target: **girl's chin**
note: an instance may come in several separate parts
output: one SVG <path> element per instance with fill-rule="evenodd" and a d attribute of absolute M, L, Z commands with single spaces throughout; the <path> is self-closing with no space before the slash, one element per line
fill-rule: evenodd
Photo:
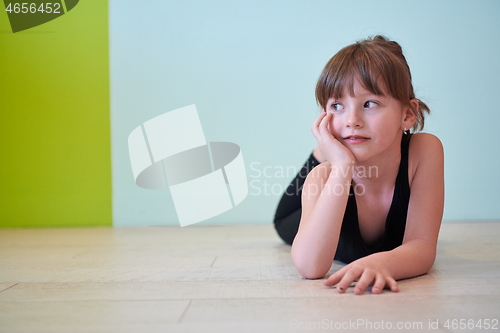
<path fill-rule="evenodd" d="M 354 153 L 356 152 L 351 151 L 353 154 L 356 160 L 356 162 L 357 164 L 366 162 L 367 160 L 368 162 L 369 157 L 364 154 Z"/>

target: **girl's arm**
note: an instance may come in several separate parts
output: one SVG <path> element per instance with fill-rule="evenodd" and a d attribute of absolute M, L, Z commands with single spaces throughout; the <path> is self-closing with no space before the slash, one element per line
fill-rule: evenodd
<path fill-rule="evenodd" d="M 310 279 L 323 278 L 330 268 L 335 255 L 344 213 L 349 193 L 349 186 L 353 173 L 348 171 L 353 166 L 345 166 L 346 173 L 351 175 L 344 176 L 341 172 L 334 174 L 330 171 L 336 166 L 331 166 L 328 162 L 324 162 L 312 170 L 306 178 L 302 194 L 302 215 L 297 234 L 292 244 L 291 255 L 298 272 L 304 277 Z"/>
<path fill-rule="evenodd" d="M 398 290 L 395 280 L 417 276 L 428 272 L 435 260 L 437 243 L 444 205 L 444 157 L 442 144 L 438 138 L 430 134 L 420 133 L 413 136 L 410 146 L 410 169 L 415 170 L 411 183 L 411 192 L 407 218 L 405 234 L 402 245 L 391 251 L 376 253 L 353 262 L 329 277 L 323 284 L 331 286 L 337 284 L 338 292 L 344 292 L 352 282 L 358 281 L 353 291 L 358 294 L 362 293 L 369 285 L 373 285 L 372 293 L 380 293 L 387 284 L 394 291 Z"/>
<path fill-rule="evenodd" d="M 339 142 L 335 138 L 330 131 L 329 124 L 333 118 L 333 114 L 323 111 L 314 123 L 311 129 L 325 158 L 329 161 L 335 161 L 335 164 L 324 162 L 312 170 L 307 177 L 302 190 L 302 213 L 298 231 L 292 245 L 291 255 L 298 272 L 303 276 L 311 279 L 324 277 L 330 268 L 335 254 L 345 209 L 349 193 L 355 159 L 351 152 Z"/>
<path fill-rule="evenodd" d="M 306 177 L 313 169 L 321 163 L 317 160 L 314 151 L 309 157 L 296 176 L 291 182 L 283 194 L 276 209 L 274 220 L 274 225 L 276 230 L 279 235 L 287 244 L 291 245 L 297 233 L 299 226 L 302 209 L 301 197 Z"/>

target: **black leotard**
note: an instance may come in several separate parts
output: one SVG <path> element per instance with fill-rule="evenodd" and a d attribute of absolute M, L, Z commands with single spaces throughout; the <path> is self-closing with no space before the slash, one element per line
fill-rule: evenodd
<path fill-rule="evenodd" d="M 410 190 L 408 178 L 408 153 L 411 134 L 404 134 L 401 143 L 401 161 L 395 185 L 392 202 L 387 216 L 384 235 L 375 244 L 367 245 L 362 238 L 359 228 L 355 196 L 352 185 L 345 212 L 335 258 L 337 260 L 347 263 L 376 252 L 391 250 L 402 244 L 406 224 L 406 220 L 410 194 Z M 299 227 L 301 212 L 301 195 L 304 182 L 307 175 L 319 163 L 312 154 L 282 197 L 276 211 L 274 222 L 276 230 L 282 239 L 288 244 L 292 244 Z"/>

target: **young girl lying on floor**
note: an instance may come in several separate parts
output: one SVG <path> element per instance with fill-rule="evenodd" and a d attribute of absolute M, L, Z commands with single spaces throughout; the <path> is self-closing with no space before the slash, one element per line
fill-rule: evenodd
<path fill-rule="evenodd" d="M 432 134 L 418 133 L 424 126 L 424 112 L 429 112 L 428 107 L 415 97 L 409 67 L 399 44 L 380 35 L 345 47 L 329 60 L 318 81 L 316 88 L 316 98 L 323 111 L 311 127 L 318 146 L 283 196 L 276 211 L 275 226 L 283 240 L 292 245 L 292 258 L 298 271 L 303 277 L 311 279 L 322 278 L 329 270 L 334 259 L 348 264 L 324 281 L 327 286 L 334 286 L 342 293 L 355 281 L 354 293 L 362 294 L 369 285 L 372 293 L 381 293 L 386 286 L 395 292 L 399 290 L 396 280 L 417 276 L 428 272 L 435 260 L 437 240 L 442 217 L 444 201 L 444 184 L 443 149 L 440 140 Z"/>

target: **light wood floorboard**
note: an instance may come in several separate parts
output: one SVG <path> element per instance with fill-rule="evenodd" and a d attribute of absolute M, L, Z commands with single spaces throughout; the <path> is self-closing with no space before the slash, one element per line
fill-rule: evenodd
<path fill-rule="evenodd" d="M 500 330 L 500 323 L 492 330 L 445 327 L 446 320 L 459 319 L 473 320 L 500 319 L 500 220 L 490 222 L 444 223 L 441 230 L 436 263 L 428 274 L 399 282 L 400 292 L 354 296 L 351 288 L 344 294 L 339 294 L 332 288 L 324 287 L 321 280 L 302 279 L 295 269 L 290 257 L 290 247 L 281 242 L 272 225 L 111 228 L 0 229 L 0 332 L 307 332 L 342 331 L 365 332 L 380 331 L 406 332 L 483 332 Z M 381 330 L 382 320 L 386 329 L 389 324 L 418 325 L 410 329 Z M 348 325 L 346 330 L 336 329 L 335 325 Z M 333 263 L 330 273 L 342 266 Z M 436 330 L 428 326 L 437 321 Z"/>

